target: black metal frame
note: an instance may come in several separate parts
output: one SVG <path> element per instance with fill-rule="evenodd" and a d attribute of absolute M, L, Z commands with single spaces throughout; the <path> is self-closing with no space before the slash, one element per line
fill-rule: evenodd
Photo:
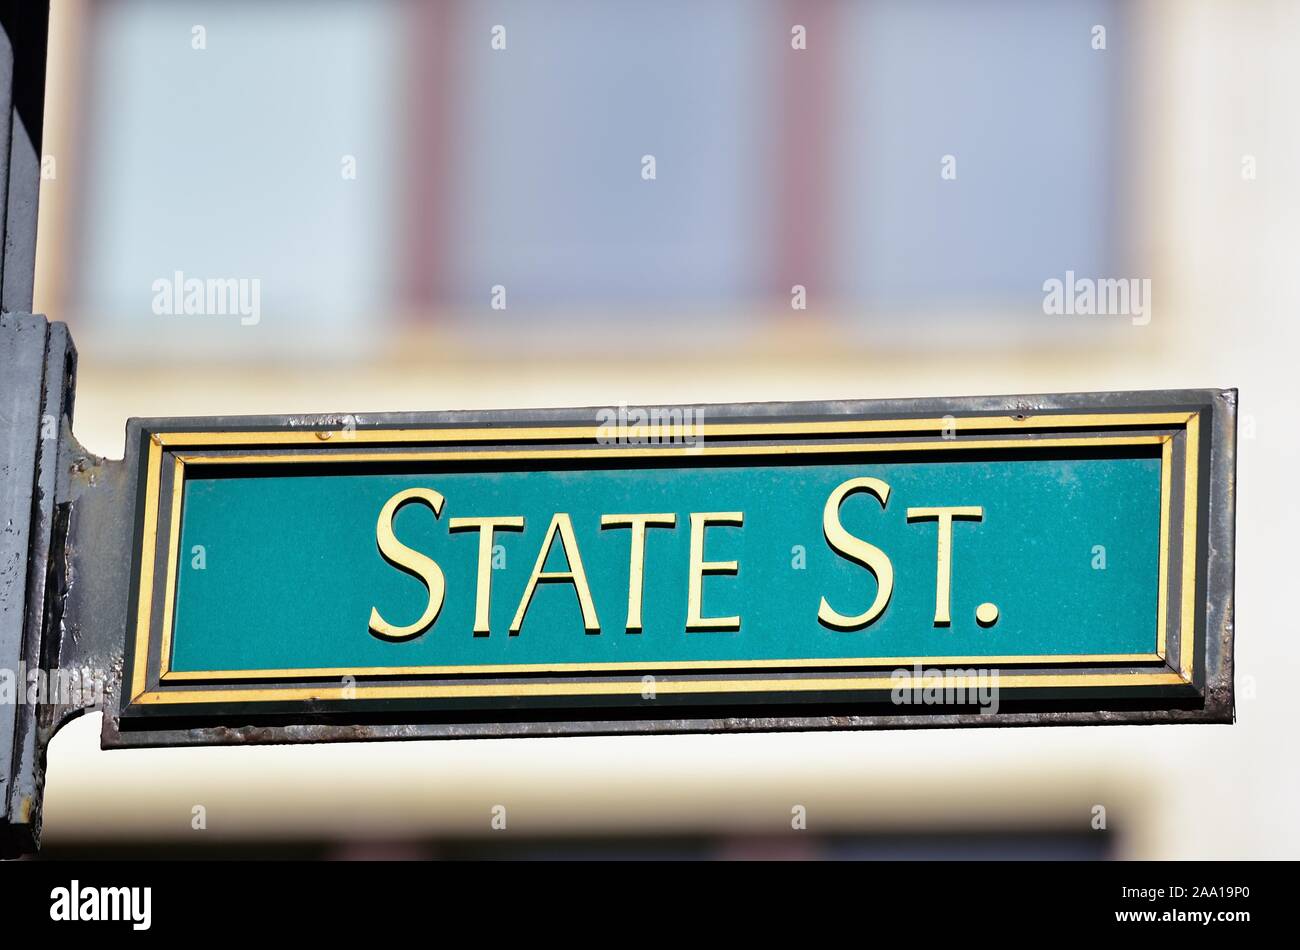
<path fill-rule="evenodd" d="M 48 0 L 0 0 L 0 211 L 3 215 L 3 253 L 0 257 L 0 310 L 7 313 L 26 313 L 32 309 L 35 261 L 38 201 L 41 177 L 43 111 L 48 32 Z"/>
<path fill-rule="evenodd" d="M 750 697 L 669 698 L 583 705 L 572 700 L 453 705 L 406 701 L 303 702 L 288 704 L 173 708 L 133 706 L 115 692 L 105 717 L 103 744 L 118 746 L 652 732 L 783 730 L 992 725 L 1090 724 L 1189 721 L 1229 722 L 1232 718 L 1231 667 L 1232 550 L 1235 448 L 1235 391 L 1201 391 L 699 406 L 708 421 L 804 421 L 824 419 L 1002 415 L 1022 416 L 1095 411 L 1198 411 L 1204 428 L 1198 463 L 1202 508 L 1197 524 L 1200 556 L 1195 676 L 1192 685 L 1133 687 L 1024 694 L 1004 702 L 998 716 L 982 716 L 972 709 L 902 714 L 878 688 L 851 695 L 794 697 L 781 694 L 780 679 L 793 673 L 751 674 L 772 680 L 772 690 Z M 124 634 L 134 628 L 134 567 L 140 556 L 143 459 L 155 434 L 179 431 L 337 430 L 345 421 L 359 430 L 438 427 L 479 428 L 592 424 L 598 409 L 388 414 L 381 416 L 258 417 L 134 420 L 129 424 L 126 463 L 97 470 L 97 489 L 113 494 L 112 512 L 92 503 L 74 511 L 72 543 L 82 552 L 110 542 L 111 547 L 95 560 L 114 576 L 97 585 L 93 604 L 79 601 L 91 588 L 73 589 L 70 609 L 82 644 L 99 643 L 98 656 L 121 657 Z M 93 615 L 109 629 L 88 629 L 80 618 Z M 514 448 L 505 440 L 483 443 L 482 448 Z M 1036 435 L 1025 436 L 1025 452 L 1032 452 Z M 329 441 L 302 451 L 320 454 Z M 133 498 L 131 523 L 123 513 Z M 105 539 L 105 525 L 111 525 L 113 540 Z M 156 681 L 157 657 L 148 674 Z"/>

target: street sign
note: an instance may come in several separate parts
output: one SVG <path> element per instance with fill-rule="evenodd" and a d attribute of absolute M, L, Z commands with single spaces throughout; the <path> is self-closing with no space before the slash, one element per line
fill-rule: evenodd
<path fill-rule="evenodd" d="M 97 460 L 70 436 L 72 351 L 62 328 L 31 317 L 24 341 L 46 334 L 21 368 L 66 382 L 43 398 L 64 413 L 18 413 L 36 446 L 12 510 L 40 515 L 27 543 L 29 569 L 24 636 L 8 657 L 48 676 L 73 670 L 103 671 L 104 746 L 673 731 L 1232 721 L 1233 538 L 1236 392 L 1228 390 L 847 402 L 238 418 L 131 420 L 124 462 Z M 53 724 L 98 701 L 57 704 Z"/>
<path fill-rule="evenodd" d="M 1181 687 L 1193 678 L 1194 619 L 1175 602 L 1184 578 L 1169 579 L 1172 546 L 1196 535 L 1194 496 L 1174 511 L 1175 438 L 1199 422 L 1186 410 L 1014 419 L 1010 416 L 719 421 L 680 432 L 653 427 L 601 445 L 597 425 L 438 426 L 334 431 L 141 428 L 143 500 L 135 559 L 139 594 L 130 628 L 128 716 L 279 703 L 411 700 L 428 709 L 510 706 L 535 698 L 581 706 L 640 704 L 647 689 L 674 700 L 744 703 L 859 694 L 893 684 L 888 672 L 917 665 L 1057 667 L 1060 687 L 1135 683 Z M 1150 668 L 1129 678 L 1095 669 L 1117 662 Z M 1033 675 L 1011 676 L 1009 688 L 1035 685 Z M 1189 484 L 1188 457 L 1178 472 L 1180 486 Z"/>
<path fill-rule="evenodd" d="M 1027 400 L 782 406 L 715 406 L 643 411 L 630 423 L 613 410 L 285 420 L 146 420 L 131 425 L 135 505 L 122 688 L 113 742 L 133 743 L 180 719 L 189 727 L 259 722 L 259 729 L 324 717 L 418 721 L 420 734 L 533 731 L 527 725 L 562 719 L 565 731 L 683 727 L 713 719 L 793 726 L 949 722 L 955 714 L 983 724 L 1025 708 L 1061 709 L 1060 720 L 1180 718 L 1206 699 L 1208 586 L 1226 580 L 1205 556 L 1230 483 L 1211 470 L 1215 431 L 1231 414 L 1225 394 L 1202 393 L 1191 399 L 1081 397 Z M 1225 718 L 1227 707 L 1206 704 L 1202 717 Z"/>

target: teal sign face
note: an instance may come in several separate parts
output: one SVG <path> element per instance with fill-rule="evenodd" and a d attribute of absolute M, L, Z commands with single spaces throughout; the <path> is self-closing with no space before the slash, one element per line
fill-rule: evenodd
<path fill-rule="evenodd" d="M 160 719 L 224 723 L 272 716 L 331 723 L 418 718 L 420 734 L 495 734 L 543 729 L 598 732 L 614 720 L 652 729 L 740 719 L 759 706 L 796 704 L 825 711 L 795 724 L 930 722 L 915 708 L 936 676 L 956 691 L 977 685 L 981 715 L 1016 704 L 1091 701 L 1195 703 L 1206 661 L 1204 589 L 1212 581 L 1205 537 L 1212 522 L 1206 403 L 1155 409 L 1070 405 L 1055 411 L 879 413 L 832 410 L 774 419 L 763 407 L 705 407 L 666 421 L 589 410 L 478 421 L 455 415 L 311 426 L 280 420 L 234 427 L 157 423 L 140 425 L 132 590 L 119 729 L 145 737 Z"/>
<path fill-rule="evenodd" d="M 570 471 L 431 471 L 416 473 L 194 477 L 185 483 L 170 669 L 178 673 L 526 666 L 532 668 L 637 664 L 651 670 L 679 664 L 937 657 L 1153 656 L 1157 653 L 1161 509 L 1160 457 L 765 464 L 741 467 L 664 466 Z M 408 569 L 384 557 L 377 539 L 388 528 L 409 553 Z M 387 636 L 369 624 L 375 613 L 402 633 Z M 862 544 L 878 551 L 860 562 Z M 443 498 L 436 515 L 427 498 Z M 692 584 L 699 592 L 692 622 Z"/>

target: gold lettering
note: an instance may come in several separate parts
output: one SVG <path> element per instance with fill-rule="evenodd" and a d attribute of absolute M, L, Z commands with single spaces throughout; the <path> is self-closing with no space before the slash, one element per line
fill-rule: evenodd
<path fill-rule="evenodd" d="M 950 605 L 952 546 L 952 523 L 954 518 L 982 520 L 983 510 L 981 506 L 964 506 L 960 507 L 916 507 L 907 509 L 908 522 L 937 519 L 938 523 L 936 599 L 934 622 L 937 626 L 950 624 Z"/>
<path fill-rule="evenodd" d="M 600 634 L 600 626 L 573 530 L 571 519 L 567 513 L 555 513 L 549 525 L 533 570 L 509 630 L 510 635 L 518 635 L 538 582 L 568 582 L 573 585 L 581 608 L 585 631 L 589 634 Z M 557 532 L 569 567 L 566 571 L 547 572 L 543 570 Z"/>
<path fill-rule="evenodd" d="M 691 524 L 690 547 L 690 563 L 688 579 L 688 614 L 686 626 L 687 631 L 728 630 L 739 630 L 741 618 L 736 616 L 707 618 L 703 616 L 702 597 L 703 577 L 707 574 L 738 574 L 738 561 L 704 561 L 704 537 L 707 527 L 714 525 L 743 526 L 743 512 L 692 512 L 690 516 Z"/>
<path fill-rule="evenodd" d="M 892 595 L 894 579 L 892 562 L 881 549 L 849 533 L 842 525 L 839 514 L 840 506 L 848 495 L 862 490 L 877 497 L 883 510 L 886 506 L 891 489 L 887 483 L 875 477 L 859 477 L 845 481 L 834 489 L 828 497 L 823 514 L 823 529 L 828 544 L 839 554 L 867 568 L 877 579 L 877 591 L 874 601 L 866 611 L 856 616 L 846 616 L 836 612 L 822 596 L 817 618 L 824 624 L 835 629 L 846 630 L 859 629 L 869 624 L 883 612 Z"/>
<path fill-rule="evenodd" d="M 500 517 L 461 517 L 451 519 L 448 524 L 449 531 L 453 532 L 479 529 L 479 537 L 475 615 L 473 631 L 474 636 L 486 636 L 490 634 L 490 609 L 493 543 L 495 530 L 523 530 L 525 522 L 523 516 L 504 516 Z"/>
<path fill-rule="evenodd" d="M 394 625 L 383 619 L 376 608 L 372 607 L 369 623 L 370 631 L 378 636 L 389 639 L 407 639 L 418 635 L 432 625 L 441 609 L 445 592 L 445 580 L 442 570 L 433 559 L 407 546 L 396 538 L 393 529 L 393 522 L 399 507 L 410 501 L 419 501 L 431 508 L 435 517 L 439 516 L 445 499 L 440 493 L 428 488 L 411 488 L 394 494 L 384 505 L 379 515 L 376 529 L 377 545 L 384 558 L 397 567 L 419 578 L 428 589 L 428 601 L 420 618 L 410 625 L 402 626 Z"/>
<path fill-rule="evenodd" d="M 672 528 L 676 526 L 676 515 L 672 513 L 659 514 L 616 514 L 602 515 L 601 528 L 631 527 L 628 603 L 626 629 L 630 633 L 639 633 L 642 629 L 642 604 L 643 600 L 645 544 L 647 527 L 655 526 Z"/>

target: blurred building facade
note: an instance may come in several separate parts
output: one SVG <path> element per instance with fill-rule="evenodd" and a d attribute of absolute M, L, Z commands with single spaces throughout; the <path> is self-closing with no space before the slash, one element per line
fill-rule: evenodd
<path fill-rule="evenodd" d="M 51 748 L 46 824 L 50 849 L 304 849 L 311 854 L 650 854 L 923 856 L 934 853 L 1114 857 L 1293 857 L 1300 853 L 1300 823 L 1290 805 L 1300 784 L 1286 673 L 1298 659 L 1282 574 L 1297 509 L 1283 482 L 1295 457 L 1290 361 L 1296 333 L 1300 139 L 1292 102 L 1300 81 L 1300 9 L 1286 2 L 859 2 L 401 2 L 53 0 L 36 309 L 69 322 L 81 350 L 77 434 L 92 450 L 118 458 L 128 416 L 680 403 L 1216 386 L 1242 386 L 1237 660 L 1240 722 L 1233 728 L 1152 727 L 580 739 L 255 749 L 97 751 L 98 718 L 73 724 Z M 1072 275 L 1151 280 L 1150 320 L 1046 313 L 1043 284 Z M 257 316 L 159 313 L 157 282 L 188 278 L 257 281 Z M 491 808 L 507 805 L 509 844 L 492 837 Z M 800 806 L 815 845 L 789 837 Z"/>

